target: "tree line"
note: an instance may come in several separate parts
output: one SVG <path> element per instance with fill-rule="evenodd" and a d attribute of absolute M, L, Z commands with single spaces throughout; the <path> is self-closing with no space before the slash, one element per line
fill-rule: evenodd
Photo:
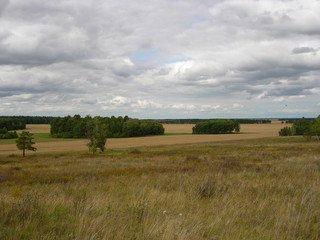
<path fill-rule="evenodd" d="M 215 120 L 209 120 L 197 123 L 193 129 L 193 134 L 229 134 L 235 132 L 239 132 L 240 130 L 240 123 L 234 120 L 221 119 L 217 119 Z"/>
<path fill-rule="evenodd" d="M 27 128 L 26 127 L 26 123 L 23 119 L 16 117 L 0 117 L 0 129 L 4 129 L 4 128 L 9 131 L 14 130 L 18 130 Z"/>
<path fill-rule="evenodd" d="M 51 120 L 55 118 L 56 117 L 48 116 L 0 116 L 0 119 L 8 119 L 18 121 L 16 120 L 23 122 L 25 124 L 48 124 L 52 121 Z M 13 128 L 12 130 L 14 130 Z"/>
<path fill-rule="evenodd" d="M 310 136 L 318 136 L 316 137 L 320 138 L 320 114 L 318 117 L 313 120 L 305 118 L 304 117 L 294 122 L 293 123 L 291 127 L 285 127 L 280 130 L 279 133 L 280 136 L 293 136 L 297 135 Z"/>
<path fill-rule="evenodd" d="M 36 116 L 0 116 L 0 129 L 6 128 L 8 131 L 15 130 L 21 130 L 26 129 L 26 124 L 48 124 L 56 117 Z"/>
<path fill-rule="evenodd" d="M 203 122 L 209 120 L 220 120 L 218 119 L 159 119 L 155 121 L 157 121 L 164 124 L 195 124 L 201 122 Z M 240 124 L 267 124 L 271 123 L 271 120 L 269 119 L 229 119 L 235 121 L 236 121 Z M 155 120 L 151 119 L 149 119 L 153 121 Z"/>
<path fill-rule="evenodd" d="M 83 118 L 79 115 L 73 115 L 75 116 L 58 117 L 54 118 L 51 122 L 51 136 L 59 138 L 87 138 L 92 130 L 95 129 L 95 126 L 102 126 L 100 131 L 104 132 L 108 138 L 133 137 L 152 135 L 159 135 L 164 134 L 164 130 L 163 125 L 155 121 L 148 121 L 144 120 L 132 119 L 127 116 L 123 117 L 119 116 L 120 117 L 111 116 L 113 117 L 101 117 L 99 116 L 95 117 L 87 116 Z"/>

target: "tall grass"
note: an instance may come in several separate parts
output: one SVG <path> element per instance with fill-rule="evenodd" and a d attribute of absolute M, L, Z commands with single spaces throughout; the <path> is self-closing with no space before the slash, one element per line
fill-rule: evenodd
<path fill-rule="evenodd" d="M 300 139 L 290 140 L 277 138 L 253 141 L 159 147 L 112 151 L 94 156 L 84 153 L 57 155 L 39 155 L 22 158 L 13 156 L 0 158 L 0 239 L 8 240 L 23 239 L 108 239 L 182 240 L 245 239 L 289 239 L 320 239 L 320 148 L 317 142 L 306 142 Z"/>

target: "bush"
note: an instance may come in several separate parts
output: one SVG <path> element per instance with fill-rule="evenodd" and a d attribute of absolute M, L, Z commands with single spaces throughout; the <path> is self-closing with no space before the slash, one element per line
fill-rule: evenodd
<path fill-rule="evenodd" d="M 280 128 L 279 135 L 280 136 L 291 136 L 293 135 L 293 131 L 291 127 L 285 127 L 281 129 Z"/>
<path fill-rule="evenodd" d="M 240 127 L 238 122 L 233 120 L 217 119 L 219 120 L 210 120 L 198 123 L 193 128 L 193 134 L 226 134 L 240 131 Z"/>
<path fill-rule="evenodd" d="M 1 130 L 0 128 L 0 139 L 9 139 L 18 138 L 18 134 L 14 131 L 15 132 L 9 132 L 6 128 L 2 128 Z"/>

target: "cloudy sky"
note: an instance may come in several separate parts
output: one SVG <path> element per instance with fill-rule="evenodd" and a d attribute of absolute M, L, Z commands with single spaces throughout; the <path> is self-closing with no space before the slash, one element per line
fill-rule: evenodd
<path fill-rule="evenodd" d="M 320 112 L 320 0 L 134 0 L 57 0 L 53 1 L 33 0 L 0 0 L 0 115 L 38 115 L 61 116 L 77 114 L 107 116 L 116 115 L 144 118 L 201 118 L 316 117 Z"/>

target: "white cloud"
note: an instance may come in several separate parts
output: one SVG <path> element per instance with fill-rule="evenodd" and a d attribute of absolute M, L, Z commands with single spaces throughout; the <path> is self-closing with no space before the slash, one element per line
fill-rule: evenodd
<path fill-rule="evenodd" d="M 314 94 L 320 94 L 320 88 L 313 88 L 309 90 L 311 91 L 310 92 Z"/>
<path fill-rule="evenodd" d="M 196 106 L 192 104 L 175 104 L 170 107 L 174 109 L 189 110 L 195 110 L 196 108 Z"/>
<path fill-rule="evenodd" d="M 237 109 L 238 110 L 244 108 L 244 105 L 238 103 L 234 103 L 232 106 L 233 109 Z"/>

